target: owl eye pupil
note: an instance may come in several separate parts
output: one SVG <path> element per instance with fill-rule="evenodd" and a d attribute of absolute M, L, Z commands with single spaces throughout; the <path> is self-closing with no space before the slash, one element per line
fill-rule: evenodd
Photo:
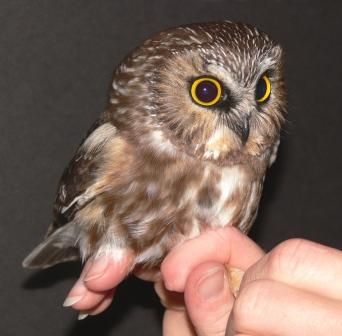
<path fill-rule="evenodd" d="M 200 77 L 192 82 L 190 93 L 193 101 L 199 105 L 204 106 L 212 106 L 216 104 L 220 99 L 222 95 L 222 87 L 219 81 L 214 78 L 210 77 Z"/>
<path fill-rule="evenodd" d="M 271 92 L 271 83 L 269 79 L 266 75 L 263 75 L 259 80 L 256 86 L 255 93 L 255 95 L 257 102 L 262 103 L 266 101 L 270 96 Z"/>
<path fill-rule="evenodd" d="M 196 94 L 198 98 L 202 101 L 207 103 L 215 99 L 217 95 L 218 91 L 217 87 L 211 82 L 207 81 L 203 81 L 197 86 L 196 90 Z"/>

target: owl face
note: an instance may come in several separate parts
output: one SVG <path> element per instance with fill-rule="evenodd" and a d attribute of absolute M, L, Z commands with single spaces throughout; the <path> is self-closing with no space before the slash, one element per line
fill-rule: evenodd
<path fill-rule="evenodd" d="M 141 112 L 131 117 L 131 129 L 135 120 L 140 119 L 139 129 L 149 138 L 150 143 L 163 152 L 175 153 L 179 150 L 202 160 L 208 160 L 220 164 L 234 164 L 246 161 L 246 156 L 263 157 L 271 154 L 278 137 L 285 111 L 285 94 L 282 70 L 283 65 L 281 48 L 265 34 L 250 26 L 228 22 L 217 23 L 196 24 L 168 30 L 147 41 L 127 59 L 120 68 L 118 77 L 131 73 L 133 67 L 141 75 L 141 81 L 129 79 L 135 83 L 135 89 L 129 89 L 140 102 L 135 105 L 136 110 Z M 114 92 L 112 96 L 114 103 L 121 97 Z M 136 99 L 131 97 L 130 103 Z M 118 81 L 113 80 L 117 87 Z"/>

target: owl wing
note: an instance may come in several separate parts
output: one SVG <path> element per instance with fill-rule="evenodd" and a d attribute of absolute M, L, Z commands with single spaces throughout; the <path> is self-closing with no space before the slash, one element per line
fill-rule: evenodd
<path fill-rule="evenodd" d="M 94 199 L 96 193 L 90 191 L 91 187 L 96 179 L 96 172 L 101 164 L 100 159 L 104 145 L 110 140 L 117 138 L 117 131 L 114 125 L 109 122 L 102 123 L 98 121 L 90 130 L 87 136 L 81 144 L 73 158 L 64 171 L 60 181 L 54 205 L 54 220 L 47 233 L 47 236 L 73 219 L 76 212 Z"/>
<path fill-rule="evenodd" d="M 118 138 L 115 126 L 110 123 L 98 120 L 89 131 L 88 135 L 80 145 L 73 158 L 65 170 L 60 180 L 54 207 L 54 219 L 48 230 L 44 241 L 40 244 L 27 256 L 23 262 L 23 266 L 27 268 L 45 268 L 61 262 L 79 259 L 79 250 L 75 246 L 79 233 L 79 227 L 73 220 L 77 211 L 81 209 L 88 204 L 97 196 L 96 189 L 90 187 L 95 183 L 97 175 L 97 170 L 101 164 L 101 156 L 105 144 Z"/>

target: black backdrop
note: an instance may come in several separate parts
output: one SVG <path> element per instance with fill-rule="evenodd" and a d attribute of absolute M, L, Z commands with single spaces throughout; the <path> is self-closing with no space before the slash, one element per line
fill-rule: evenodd
<path fill-rule="evenodd" d="M 64 265 L 42 272 L 32 272 L 21 269 L 21 259 L 42 237 L 51 218 L 51 207 L 58 178 L 90 124 L 105 107 L 112 70 L 125 54 L 153 33 L 167 27 L 189 22 L 225 19 L 243 21 L 255 24 L 281 42 L 286 51 L 286 74 L 289 91 L 289 122 L 284 133 L 278 161 L 269 172 L 259 217 L 251 236 L 267 250 L 279 242 L 291 237 L 304 237 L 342 249 L 340 209 L 342 187 L 341 132 L 342 55 L 341 30 L 342 1 L 296 0 L 289 1 L 267 0 L 196 0 L 186 1 L 150 0 L 146 1 L 90 0 L 38 0 L 34 1 L 14 0 L 0 0 L 0 170 L 0 205 L 1 213 L 0 236 L 0 332 L 2 336 L 33 335 L 69 336 L 82 335 L 159 335 L 161 331 L 161 309 L 150 285 L 134 279 L 127 280 L 120 288 L 115 302 L 108 311 L 100 316 L 77 322 L 75 313 L 60 306 L 81 267 L 77 264 Z"/>

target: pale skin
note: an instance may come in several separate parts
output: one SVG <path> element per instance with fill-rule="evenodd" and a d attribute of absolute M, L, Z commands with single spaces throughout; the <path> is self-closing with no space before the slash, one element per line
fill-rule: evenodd
<path fill-rule="evenodd" d="M 250 239 L 236 229 L 229 227 L 221 230 L 207 232 L 174 248 L 165 259 L 161 268 L 161 277 L 154 275 L 157 291 L 167 309 L 164 316 L 163 336 L 227 336 L 311 336 L 342 335 L 342 251 L 308 241 L 297 239 L 285 241 L 266 254 Z M 85 264 L 82 274 L 68 295 L 69 306 L 90 315 L 95 315 L 105 310 L 112 301 L 116 286 L 123 280 L 131 263 L 131 258 L 128 254 L 121 263 L 109 258 L 102 257 L 95 261 L 90 260 Z M 226 265 L 240 269 L 245 272 L 238 295 L 234 297 L 228 284 Z M 184 293 L 184 302 L 174 304 L 174 292 Z M 69 304 L 77 299 L 77 303 Z"/>

